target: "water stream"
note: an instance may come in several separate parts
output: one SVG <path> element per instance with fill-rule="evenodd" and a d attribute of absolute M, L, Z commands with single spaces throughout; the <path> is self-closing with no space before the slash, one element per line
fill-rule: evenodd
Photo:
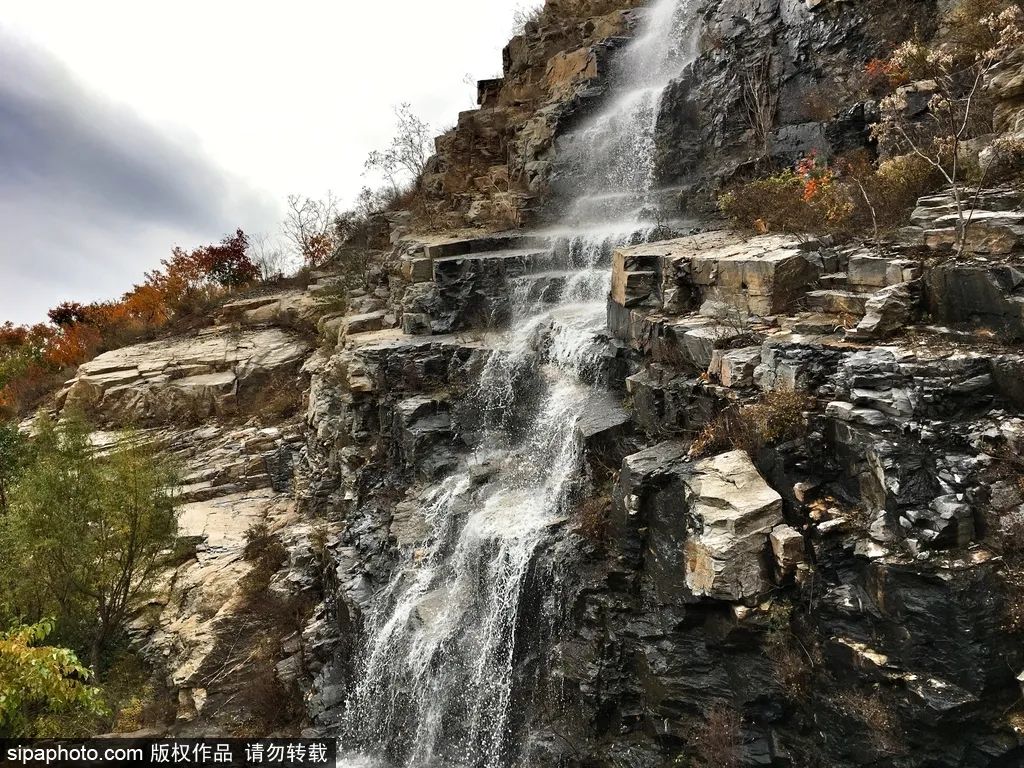
<path fill-rule="evenodd" d="M 576 424 L 600 393 L 589 383 L 603 351 L 594 334 L 603 326 L 610 275 L 608 256 L 616 245 L 643 240 L 655 226 L 639 214 L 654 183 L 654 132 L 661 93 L 691 55 L 686 30 L 690 0 L 656 0 L 645 14 L 635 39 L 619 54 L 612 93 L 604 110 L 568 137 L 560 151 L 575 159 L 579 193 L 567 207 L 566 226 L 547 233 L 554 247 L 564 252 L 565 271 L 526 277 L 512 287 L 513 318 L 510 329 L 495 340 L 472 397 L 484 423 L 471 459 L 425 493 L 423 511 L 430 533 L 425 542 L 405 553 L 390 583 L 378 593 L 369 613 L 358 677 L 339 736 L 348 768 L 509 768 L 520 765 L 516 742 L 515 669 L 517 635 L 530 629 L 520 626 L 523 591 L 536 550 L 570 514 L 573 497 L 587 489 L 582 450 Z M 535 289 L 537 279 L 552 287 L 540 299 Z"/>

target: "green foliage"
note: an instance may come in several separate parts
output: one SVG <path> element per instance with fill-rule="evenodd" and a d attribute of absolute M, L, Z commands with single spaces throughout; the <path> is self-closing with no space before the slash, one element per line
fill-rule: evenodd
<path fill-rule="evenodd" d="M 0 635 L 0 737 L 22 737 L 40 735 L 39 725 L 49 715 L 77 713 L 92 716 L 99 716 L 105 712 L 99 688 L 88 685 L 93 673 L 81 664 L 74 652 L 67 649 L 40 645 L 53 631 L 55 624 L 54 619 L 44 619 L 32 625 L 18 626 Z"/>
<path fill-rule="evenodd" d="M 31 461 L 11 489 L 8 514 L 0 519 L 0 544 L 7 555 L 0 577 L 0 606 L 13 616 L 57 615 L 59 635 L 77 647 L 89 650 L 91 667 L 97 669 L 113 637 L 122 630 L 134 607 L 149 586 L 160 564 L 159 554 L 172 544 L 177 526 L 172 473 L 151 449 L 130 435 L 108 454 L 98 454 L 89 443 L 89 426 L 80 418 L 68 418 L 59 424 L 40 417 L 32 447 Z"/>
<path fill-rule="evenodd" d="M 25 441 L 14 423 L 0 423 L 0 514 L 6 513 L 8 506 L 8 488 L 16 476 L 25 458 L 26 450 Z"/>
<path fill-rule="evenodd" d="M 718 199 L 722 211 L 740 228 L 764 232 L 778 232 L 815 235 L 838 234 L 846 232 L 855 208 L 854 198 L 849 188 L 833 183 L 831 176 L 820 180 L 810 179 L 798 171 L 790 169 L 774 175 L 734 186 Z"/>

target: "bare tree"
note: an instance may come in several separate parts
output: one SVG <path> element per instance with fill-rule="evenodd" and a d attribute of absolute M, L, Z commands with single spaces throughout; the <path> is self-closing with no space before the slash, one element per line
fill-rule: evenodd
<path fill-rule="evenodd" d="M 375 150 L 368 155 L 364 165 L 366 172 L 375 171 L 380 172 L 391 185 L 397 195 L 403 183 L 414 182 L 421 176 L 433 149 L 432 129 L 427 123 L 414 114 L 409 103 L 403 103 L 394 108 L 396 120 L 395 133 L 389 145 L 381 150 Z"/>
<path fill-rule="evenodd" d="M 966 245 L 966 230 L 970 220 L 967 211 L 968 192 L 965 177 L 963 143 L 974 134 L 973 117 L 984 75 L 991 63 L 981 57 L 967 70 L 956 67 L 952 56 L 937 51 L 924 54 L 933 91 L 923 120 L 916 120 L 906 105 L 906 91 L 886 98 L 882 103 L 885 120 L 876 131 L 881 139 L 887 140 L 901 152 L 909 152 L 924 160 L 940 174 L 949 187 L 956 209 L 955 243 L 957 256 L 962 255 Z M 904 47 L 919 45 L 913 42 Z"/>
<path fill-rule="evenodd" d="M 763 157 L 769 155 L 770 141 L 778 111 L 779 95 L 779 87 L 778 78 L 773 75 L 772 57 L 768 54 L 747 66 L 743 73 L 742 93 L 747 119 Z"/>
<path fill-rule="evenodd" d="M 291 265 L 286 246 L 281 240 L 266 233 L 260 233 L 249 237 L 249 250 L 250 258 L 260 271 L 260 278 L 264 283 L 283 277 Z"/>
<path fill-rule="evenodd" d="M 977 49 L 969 47 L 930 46 L 911 40 L 898 47 L 888 64 L 890 70 L 917 82 L 917 90 L 910 86 L 899 90 L 882 101 L 883 121 L 875 128 L 875 135 L 890 152 L 910 153 L 926 161 L 948 184 L 956 209 L 955 246 L 957 255 L 963 255 L 967 245 L 967 232 L 988 171 L 986 166 L 972 193 L 968 188 L 969 158 L 966 142 L 991 131 L 991 109 L 981 103 L 985 101 L 984 82 L 992 67 L 1009 52 L 1024 43 L 1024 9 L 1013 7 L 980 20 L 980 24 L 990 38 L 991 47 Z M 912 108 L 910 100 L 915 96 L 930 96 L 926 108 Z"/>
<path fill-rule="evenodd" d="M 333 254 L 335 246 L 335 225 L 339 212 L 339 200 L 328 190 L 326 197 L 320 200 L 291 194 L 287 199 L 287 214 L 282 226 L 285 238 L 290 242 L 294 250 L 308 267 L 317 267 L 327 262 Z"/>
<path fill-rule="evenodd" d="M 536 2 L 529 3 L 519 3 L 513 12 L 513 24 L 512 33 L 514 37 L 525 34 L 527 24 L 539 20 L 544 7 L 544 2 Z"/>

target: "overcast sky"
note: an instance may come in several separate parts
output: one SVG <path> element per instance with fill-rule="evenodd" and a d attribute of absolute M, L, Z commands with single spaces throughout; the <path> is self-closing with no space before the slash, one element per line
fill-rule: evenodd
<path fill-rule="evenodd" d="M 472 107 L 474 92 L 464 79 L 495 76 L 501 70 L 501 50 L 510 35 L 513 12 L 524 0 L 266 0 L 177 0 L 171 4 L 129 0 L 0 0 L 0 321 L 32 322 L 44 319 L 46 309 L 66 299 L 88 301 L 118 297 L 176 245 L 189 246 L 214 241 L 238 227 L 254 233 L 276 230 L 287 194 L 321 195 L 328 189 L 350 201 L 367 180 L 361 177 L 364 156 L 389 138 L 395 104 L 406 101 L 439 131 L 454 125 L 458 111 Z"/>

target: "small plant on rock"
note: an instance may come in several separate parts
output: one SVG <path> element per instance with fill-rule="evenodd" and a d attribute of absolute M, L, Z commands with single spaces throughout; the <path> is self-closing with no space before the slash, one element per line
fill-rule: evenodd
<path fill-rule="evenodd" d="M 886 66 L 912 84 L 899 88 L 881 102 L 883 119 L 874 129 L 875 137 L 886 155 L 912 154 L 929 164 L 947 185 L 953 199 L 956 215 L 954 248 L 958 256 L 963 254 L 975 205 L 971 195 L 976 197 L 987 178 L 985 168 L 979 169 L 967 143 L 991 131 L 993 110 L 983 86 L 987 73 L 1004 54 L 1024 42 L 1024 10 L 1015 4 L 970 0 L 955 7 L 947 21 L 955 31 L 948 39 L 936 44 L 908 41 L 898 46 Z M 969 7 L 979 5 L 997 9 L 988 15 L 974 16 Z"/>
<path fill-rule="evenodd" d="M 742 720 L 740 714 L 731 706 L 722 703 L 714 705 L 707 714 L 705 721 L 693 732 L 692 743 L 693 755 L 697 762 L 692 764 L 701 768 L 740 768 L 740 748 L 742 741 Z"/>
<path fill-rule="evenodd" d="M 753 457 L 764 447 L 796 439 L 806 434 L 805 412 L 813 409 L 816 400 L 805 393 L 785 390 L 772 390 L 764 395 L 760 401 L 751 405 L 728 407 L 703 429 L 691 446 L 690 455 L 696 457 L 712 455 L 724 450 L 735 449 L 744 450 Z"/>

